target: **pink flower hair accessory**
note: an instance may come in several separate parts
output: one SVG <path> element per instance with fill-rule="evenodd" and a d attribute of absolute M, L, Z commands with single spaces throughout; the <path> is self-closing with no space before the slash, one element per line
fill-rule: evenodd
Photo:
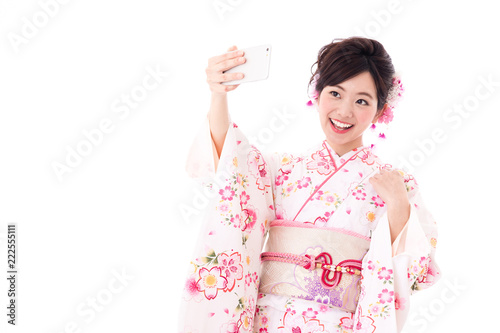
<path fill-rule="evenodd" d="M 319 77 L 319 74 L 315 74 L 308 88 L 308 95 L 310 99 L 307 103 L 308 106 L 312 106 L 316 104 L 319 96 L 319 92 L 316 89 L 317 82 Z"/>
<path fill-rule="evenodd" d="M 386 127 L 383 131 L 379 128 L 378 139 L 386 139 L 385 131 L 387 130 L 389 123 L 393 120 L 394 116 L 394 108 L 396 108 L 400 101 L 402 97 L 405 90 L 403 85 L 401 79 L 400 75 L 396 74 L 392 77 L 392 84 L 388 92 L 388 95 L 385 102 L 387 106 L 384 111 L 377 120 L 378 126 Z M 373 132 L 377 127 L 377 126 L 374 122 L 370 127 Z"/>
<path fill-rule="evenodd" d="M 387 106 L 383 114 L 378 118 L 377 122 L 382 123 L 389 124 L 393 119 L 393 110 L 398 104 L 403 94 L 404 90 L 404 86 L 402 84 L 400 75 L 394 75 L 392 79 L 392 83 L 391 87 L 388 92 L 388 97 L 387 95 L 386 102 Z"/>

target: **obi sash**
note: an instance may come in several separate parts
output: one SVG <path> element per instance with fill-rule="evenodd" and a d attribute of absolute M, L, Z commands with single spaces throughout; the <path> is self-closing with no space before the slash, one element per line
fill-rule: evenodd
<path fill-rule="evenodd" d="M 266 244 L 265 251 L 261 255 L 262 265 L 261 278 L 259 292 L 267 293 L 313 301 L 332 306 L 354 313 L 359 299 L 361 272 L 361 261 L 369 248 L 370 242 L 369 238 L 344 229 L 326 228 L 319 228 L 313 225 L 289 221 L 277 220 L 270 223 L 269 237 Z"/>

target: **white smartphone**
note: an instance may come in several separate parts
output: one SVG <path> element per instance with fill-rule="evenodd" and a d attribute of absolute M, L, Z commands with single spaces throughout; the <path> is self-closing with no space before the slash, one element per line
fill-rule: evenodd
<path fill-rule="evenodd" d="M 243 49 L 246 62 L 223 72 L 224 73 L 242 72 L 245 75 L 243 79 L 222 82 L 223 85 L 230 85 L 261 80 L 267 79 L 269 75 L 269 71 L 271 52 L 271 45 L 267 44 L 244 49 Z"/>

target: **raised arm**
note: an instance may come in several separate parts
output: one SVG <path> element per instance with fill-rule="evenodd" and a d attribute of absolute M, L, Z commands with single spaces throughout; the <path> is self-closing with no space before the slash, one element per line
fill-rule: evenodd
<path fill-rule="evenodd" d="M 213 57 L 208 60 L 208 65 L 206 69 L 207 78 L 207 82 L 211 91 L 211 102 L 208 116 L 209 120 L 211 136 L 216 150 L 217 158 L 214 155 L 216 167 L 218 163 L 218 158 L 221 154 L 229 124 L 229 119 L 227 97 L 227 92 L 235 89 L 240 85 L 224 85 L 220 83 L 243 78 L 243 73 L 229 73 L 225 74 L 222 72 L 245 62 L 244 51 L 238 50 L 235 45 L 229 48 L 227 53 Z"/>

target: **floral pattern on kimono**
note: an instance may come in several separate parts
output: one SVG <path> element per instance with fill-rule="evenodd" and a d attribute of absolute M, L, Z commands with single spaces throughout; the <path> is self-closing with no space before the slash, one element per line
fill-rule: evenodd
<path fill-rule="evenodd" d="M 216 171 L 214 161 L 214 151 L 207 120 L 190 150 L 187 167 L 188 174 L 203 182 L 214 194 L 206 215 L 185 285 L 179 327 L 180 332 L 396 332 L 402 331 L 409 307 L 409 296 L 416 291 L 431 286 L 439 279 L 440 273 L 435 261 L 435 249 L 437 241 L 436 224 L 422 202 L 416 180 L 410 175 L 402 172 L 411 205 L 410 218 L 392 246 L 385 204 L 376 193 L 368 179 L 382 168 L 391 166 L 382 163 L 369 147 L 359 147 L 341 156 L 337 155 L 325 140 L 301 156 L 277 153 L 264 157 L 259 150 L 251 145 L 234 123 L 230 124 Z M 260 257 L 271 224 L 281 221 L 305 227 L 337 230 L 370 240 L 369 249 L 362 259 L 361 291 L 355 313 L 347 312 L 332 305 L 332 294 L 317 294 L 312 300 L 258 292 L 262 273 Z M 297 281 L 299 288 L 314 290 L 316 281 Z M 310 244 L 307 251 L 311 253 L 323 250 L 315 244 Z"/>

